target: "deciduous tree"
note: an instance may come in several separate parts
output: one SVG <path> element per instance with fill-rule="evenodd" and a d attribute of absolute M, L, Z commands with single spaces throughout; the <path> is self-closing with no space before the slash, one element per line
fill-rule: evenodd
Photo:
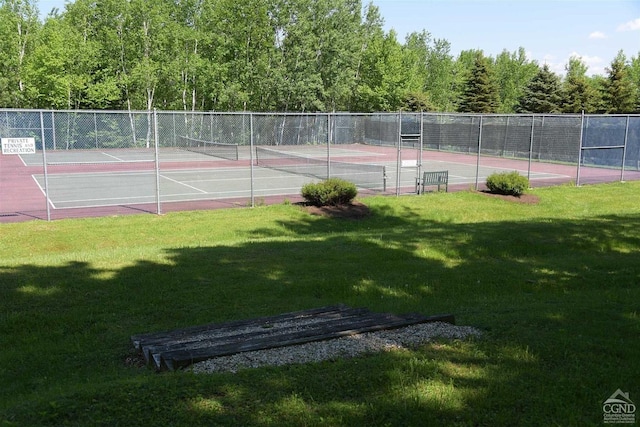
<path fill-rule="evenodd" d="M 565 68 L 566 74 L 563 84 L 562 97 L 562 112 L 569 113 L 580 113 L 582 112 L 591 113 L 596 111 L 595 103 L 596 99 L 595 91 L 586 74 L 587 70 L 586 64 L 579 58 L 575 57 L 571 57 L 568 64 Z"/>
<path fill-rule="evenodd" d="M 40 25 L 38 18 L 38 11 L 35 0 L 0 0 L 0 63 L 2 70 L 0 77 L 0 105 L 6 107 L 30 107 L 26 102 L 25 65 L 33 48 Z"/>

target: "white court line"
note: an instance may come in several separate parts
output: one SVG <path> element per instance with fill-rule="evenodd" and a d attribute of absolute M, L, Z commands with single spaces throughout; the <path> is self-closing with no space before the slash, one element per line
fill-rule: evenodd
<path fill-rule="evenodd" d="M 63 179 L 67 177 L 81 176 L 92 177 L 104 176 L 121 175 L 129 176 L 130 175 L 155 175 L 155 172 L 150 170 L 151 171 L 123 171 L 101 172 L 79 172 L 57 173 L 53 173 L 49 172 L 48 175 L 49 179 L 54 178 Z M 43 174 L 40 175 L 44 176 Z"/>
<path fill-rule="evenodd" d="M 129 164 L 138 163 L 154 163 L 154 160 L 124 160 L 109 162 L 102 160 L 103 161 L 99 160 L 95 161 L 85 161 L 81 162 L 75 161 L 71 161 L 47 162 L 47 165 L 57 166 L 72 165 L 105 165 L 109 164 L 109 165 L 121 163 Z"/>
<path fill-rule="evenodd" d="M 118 157 L 105 152 L 101 152 L 99 153 L 108 157 L 110 157 L 117 160 L 121 162 L 124 162 L 125 160 Z"/>
<path fill-rule="evenodd" d="M 46 202 L 47 200 L 48 199 L 48 203 L 55 209 L 57 209 L 51 198 L 48 198 L 47 199 L 47 194 L 43 187 L 40 184 L 37 179 L 35 175 L 32 175 L 32 177 L 45 198 Z"/>
<path fill-rule="evenodd" d="M 122 200 L 134 200 L 134 204 L 142 204 L 156 202 L 156 196 L 139 196 L 137 197 L 126 197 L 114 198 L 69 200 L 61 201 L 60 203 L 92 202 L 93 204 L 78 205 L 61 208 L 54 207 L 54 209 L 66 209 L 97 208 L 123 205 Z M 179 197 L 191 195 L 189 193 L 181 193 L 161 195 L 161 203 L 191 202 L 215 200 L 228 198 L 231 194 L 239 198 L 243 197 L 250 198 L 249 190 L 236 190 L 234 191 L 228 191 L 205 194 L 215 194 L 220 195 L 213 199 L 201 198 L 181 198 L 173 200 L 165 200 L 168 198 L 177 196 Z M 280 195 L 280 193 L 269 193 L 273 190 L 280 191 L 290 191 L 297 190 L 297 188 L 283 188 L 256 190 L 256 192 L 266 196 L 273 195 Z M 113 203 L 107 203 L 97 204 L 94 202 L 103 201 L 108 201 L 113 199 Z"/>
<path fill-rule="evenodd" d="M 114 200 L 112 201 L 131 200 L 143 200 L 148 199 L 151 201 L 155 201 L 156 197 L 155 195 L 151 195 L 147 196 L 141 195 L 143 196 L 110 197 L 91 199 L 72 199 L 59 201 L 59 203 L 71 203 L 82 202 L 103 201 Z M 83 206 L 81 207 L 107 206 L 111 205 L 97 205 L 91 204 Z M 138 203 L 150 203 L 146 202 L 142 201 Z M 115 204 L 121 204 L 120 202 Z"/>
<path fill-rule="evenodd" d="M 186 183 L 188 181 L 182 182 L 183 181 L 178 181 L 174 179 L 167 177 L 161 174 L 160 177 L 183 186 L 187 187 L 205 194 L 207 194 L 207 192 L 203 190 L 190 185 Z"/>
<path fill-rule="evenodd" d="M 227 178 L 217 178 L 194 180 L 186 180 L 182 182 L 190 183 L 208 182 L 212 182 L 241 181 L 250 181 L 252 177 L 246 176 L 247 177 Z M 260 180 L 290 180 L 293 178 L 290 176 L 285 176 L 275 176 L 271 177 L 271 176 L 260 177 Z M 299 175 L 298 175 L 293 175 L 302 178 L 314 179 L 313 178 Z"/>
<path fill-rule="evenodd" d="M 523 169 L 510 167 L 506 167 L 488 166 L 480 164 L 480 168 L 502 170 L 506 170 L 511 171 L 515 170 L 519 172 L 528 172 L 528 169 Z M 470 167 L 476 167 L 476 164 L 465 163 L 440 160 L 432 160 L 428 159 L 426 162 L 449 164 L 462 165 Z M 551 175 L 557 177 L 572 177 L 569 175 L 559 174 L 540 172 L 534 172 L 531 174 L 540 174 Z M 475 180 L 475 175 L 473 177 Z"/>

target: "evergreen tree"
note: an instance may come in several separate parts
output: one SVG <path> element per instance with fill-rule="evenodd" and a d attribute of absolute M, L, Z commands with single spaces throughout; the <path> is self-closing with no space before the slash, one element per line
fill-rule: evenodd
<path fill-rule="evenodd" d="M 459 112 L 493 113 L 497 111 L 498 105 L 498 89 L 497 85 L 493 79 L 489 60 L 483 56 L 482 51 L 476 53 L 473 67 L 464 87 L 462 97 L 459 108 Z"/>
<path fill-rule="evenodd" d="M 635 94 L 636 92 L 635 101 L 636 99 L 635 112 L 640 114 L 640 51 L 636 57 L 632 57 L 631 61 L 630 72 L 632 81 L 635 87 Z"/>
<path fill-rule="evenodd" d="M 549 67 L 545 64 L 538 72 L 528 84 L 518 102 L 517 112 L 524 113 L 559 113 L 561 110 L 561 103 L 562 99 L 561 94 L 560 81 L 557 75 L 550 71 Z"/>
<path fill-rule="evenodd" d="M 608 113 L 619 114 L 626 113 L 630 113 L 634 111 L 636 106 L 636 96 L 633 84 L 631 78 L 630 70 L 623 52 L 619 52 L 612 62 L 610 68 L 607 68 L 607 80 L 605 98 Z"/>
<path fill-rule="evenodd" d="M 594 94 L 593 104 L 593 108 L 592 113 L 603 114 L 607 112 L 607 104 L 605 99 L 607 90 L 607 80 L 604 76 L 600 75 L 594 75 L 589 79 L 589 84 Z"/>

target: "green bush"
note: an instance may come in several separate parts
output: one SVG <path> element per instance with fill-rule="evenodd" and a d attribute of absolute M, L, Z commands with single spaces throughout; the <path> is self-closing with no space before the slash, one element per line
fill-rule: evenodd
<path fill-rule="evenodd" d="M 315 206 L 340 205 L 351 203 L 358 193 L 355 184 L 339 178 L 331 178 L 321 182 L 305 184 L 302 188 L 301 193 L 306 202 Z"/>
<path fill-rule="evenodd" d="M 491 192 L 499 194 L 519 196 L 523 194 L 529 187 L 529 179 L 521 175 L 516 171 L 510 172 L 494 173 L 487 177 L 486 185 Z"/>

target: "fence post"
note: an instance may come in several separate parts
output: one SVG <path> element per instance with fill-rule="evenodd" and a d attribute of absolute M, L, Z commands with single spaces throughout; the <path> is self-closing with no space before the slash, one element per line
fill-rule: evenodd
<path fill-rule="evenodd" d="M 154 153 L 156 194 L 157 214 L 161 215 L 160 185 L 159 156 L 159 144 L 157 115 L 157 111 L 154 107 L 153 114 L 153 123 L 154 145 Z"/>
<path fill-rule="evenodd" d="M 331 113 L 327 113 L 327 177 L 330 178 L 331 176 L 331 147 L 333 132 L 333 124 L 332 117 Z"/>
<path fill-rule="evenodd" d="M 52 141 L 53 149 L 55 150 L 57 149 L 56 136 L 55 119 L 54 112 L 52 109 L 51 114 L 51 127 Z"/>
<path fill-rule="evenodd" d="M 177 147 L 177 142 L 176 123 L 176 114 L 174 111 L 172 114 L 172 120 L 173 130 L 172 128 L 173 134 L 173 140 L 172 138 L 173 143 L 172 147 Z"/>
<path fill-rule="evenodd" d="M 250 162 L 250 205 L 252 208 L 255 207 L 254 182 L 254 116 L 252 112 L 250 114 L 250 150 L 249 154 Z"/>
<path fill-rule="evenodd" d="M 584 130 L 585 114 L 583 109 L 581 115 L 580 140 L 578 156 L 578 160 L 576 180 L 576 186 L 580 186 L 580 176 L 582 159 L 583 143 L 584 134 Z"/>
<path fill-rule="evenodd" d="M 43 113 L 44 112 L 40 111 L 40 120 L 41 140 L 43 155 L 43 167 L 44 177 L 45 195 L 46 209 L 47 217 L 47 221 L 51 221 L 51 217 L 49 192 L 48 171 L 47 166 L 46 145 L 44 127 Z"/>
<path fill-rule="evenodd" d="M 620 181 L 624 183 L 624 175 L 626 158 L 628 135 L 630 117 L 631 116 L 627 115 L 626 120 L 625 133 L 624 140 L 624 144 L 622 160 L 622 164 Z"/>
<path fill-rule="evenodd" d="M 96 149 L 98 148 L 99 144 L 98 140 L 97 121 L 97 113 L 95 112 L 93 113 L 94 123 L 94 127 L 95 145 Z"/>
<path fill-rule="evenodd" d="M 478 191 L 479 187 L 479 174 L 480 162 L 482 143 L 482 135 L 483 121 L 483 117 L 484 116 L 480 115 L 479 126 L 478 145 L 477 154 L 476 177 L 475 186 L 475 190 Z"/>
<path fill-rule="evenodd" d="M 418 154 L 417 167 L 417 175 L 416 179 L 419 184 L 422 175 L 423 165 L 423 150 L 424 140 L 423 142 L 424 136 L 424 110 L 421 110 L 420 115 L 420 122 L 419 127 L 420 125 L 419 133 L 420 137 L 419 141 L 420 145 Z"/>
<path fill-rule="evenodd" d="M 399 196 L 400 192 L 401 167 L 402 143 L 402 110 L 400 110 L 397 116 L 398 118 L 397 148 L 396 171 L 396 196 Z"/>
<path fill-rule="evenodd" d="M 530 136 L 529 158 L 528 161 L 528 175 L 527 177 L 530 181 L 531 177 L 531 170 L 532 162 L 533 150 L 534 136 L 535 116 L 536 115 L 532 114 L 532 120 Z"/>

